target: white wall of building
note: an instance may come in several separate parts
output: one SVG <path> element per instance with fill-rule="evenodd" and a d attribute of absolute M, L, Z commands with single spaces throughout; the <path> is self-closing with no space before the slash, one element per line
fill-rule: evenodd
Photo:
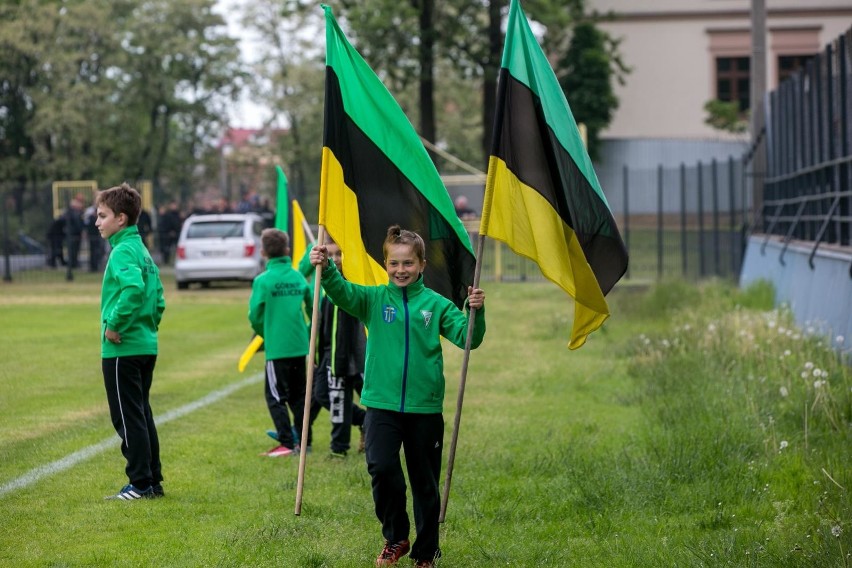
<path fill-rule="evenodd" d="M 632 70 L 626 78 L 626 84 L 617 88 L 620 105 L 609 128 L 602 133 L 603 138 L 669 138 L 741 140 L 745 137 L 724 134 L 704 124 L 704 104 L 715 97 L 715 55 L 711 49 L 711 35 L 722 33 L 742 36 L 738 45 L 748 45 L 749 51 L 738 55 L 750 55 L 750 41 L 746 37 L 750 28 L 750 0 L 589 0 L 589 7 L 600 12 L 614 11 L 616 20 L 602 24 L 603 28 L 622 42 L 620 48 L 624 61 Z M 791 33 L 801 35 L 822 49 L 852 26 L 852 2 L 848 0 L 767 0 L 767 78 L 769 90 L 777 86 L 777 60 L 780 38 L 789 38 Z"/>

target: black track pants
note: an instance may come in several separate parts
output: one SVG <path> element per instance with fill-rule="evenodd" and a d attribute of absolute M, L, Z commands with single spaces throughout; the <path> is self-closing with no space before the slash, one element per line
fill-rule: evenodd
<path fill-rule="evenodd" d="M 152 484 L 160 483 L 163 479 L 161 470 L 159 440 L 149 401 L 150 392 L 156 360 L 156 355 L 102 358 L 102 366 L 104 381 L 112 424 L 122 441 L 121 450 L 127 462 L 126 473 L 131 484 L 144 490 Z"/>
<path fill-rule="evenodd" d="M 372 480 L 372 490 L 376 514 L 381 523 L 384 538 L 393 543 L 409 538 L 410 523 L 406 510 L 406 483 L 401 464 L 400 449 L 404 451 L 413 502 L 416 539 L 411 550 L 411 558 L 417 560 L 433 559 L 439 552 L 439 519 L 440 505 L 439 482 L 444 423 L 442 414 L 422 414 L 404 413 L 368 408 L 365 419 L 366 445 L 366 460 Z"/>

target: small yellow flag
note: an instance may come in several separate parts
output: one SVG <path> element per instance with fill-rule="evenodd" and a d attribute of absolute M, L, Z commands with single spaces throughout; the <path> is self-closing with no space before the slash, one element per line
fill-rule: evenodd
<path fill-rule="evenodd" d="M 238 368 L 239 372 L 243 372 L 254 355 L 259 349 L 263 343 L 263 338 L 260 336 L 255 336 L 243 352 L 239 359 Z"/>

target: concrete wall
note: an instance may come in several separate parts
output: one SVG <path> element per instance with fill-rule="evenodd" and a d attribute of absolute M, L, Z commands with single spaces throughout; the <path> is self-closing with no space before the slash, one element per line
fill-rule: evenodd
<path fill-rule="evenodd" d="M 772 237 L 761 254 L 761 250 L 765 237 L 757 234 L 749 239 L 740 278 L 740 286 L 744 287 L 758 280 L 769 280 L 776 288 L 776 303 L 789 305 L 798 325 L 804 329 L 812 327 L 818 333 L 826 335 L 834 345 L 836 336 L 843 336 L 842 349 L 848 353 L 852 342 L 852 277 L 849 270 L 852 265 L 852 249 L 848 248 L 830 250 L 820 247 L 814 257 L 814 268 L 810 267 L 808 260 L 813 247 L 812 243 L 790 243 L 783 257 L 783 264 L 779 261 L 783 248 L 783 241 L 778 237 Z"/>

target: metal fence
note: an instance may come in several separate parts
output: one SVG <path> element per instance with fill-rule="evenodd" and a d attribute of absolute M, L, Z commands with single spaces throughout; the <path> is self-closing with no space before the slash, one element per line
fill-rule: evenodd
<path fill-rule="evenodd" d="M 618 199 L 611 199 L 619 208 L 613 212 L 629 252 L 630 260 L 627 278 L 645 281 L 669 277 L 696 279 L 713 276 L 736 279 L 742 260 L 745 221 L 748 199 L 740 160 L 730 159 L 669 168 L 635 169 L 623 168 L 622 188 L 609 188 L 609 193 L 619 192 Z M 102 270 L 104 252 L 86 237 L 74 242 L 59 237 L 58 243 L 50 238 L 51 206 L 48 196 L 41 196 L 41 206 L 27 208 L 23 216 L 11 212 L 11 205 L 4 208 L 2 224 L 3 275 L 6 280 L 44 281 L 73 280 L 76 274 Z M 489 239 L 484 250 L 482 278 L 486 280 L 522 281 L 541 281 L 543 277 L 534 262 L 516 255 L 504 245 Z M 149 237 L 149 246 L 156 261 L 160 262 L 158 233 L 154 216 L 154 229 Z M 479 219 L 466 222 L 472 242 L 476 243 Z M 70 264 L 69 251 L 76 249 L 77 267 Z M 94 254 L 99 262 L 91 263 Z"/>
<path fill-rule="evenodd" d="M 811 242 L 810 264 L 813 268 L 813 256 L 821 244 L 843 247 L 852 246 L 852 158 L 850 150 L 852 103 L 850 96 L 852 88 L 852 32 L 851 28 L 809 61 L 803 70 L 783 83 L 767 96 L 766 152 L 767 162 L 762 205 L 755 213 L 754 228 L 768 239 L 774 235 L 783 237 L 785 248 L 793 239 Z"/>

